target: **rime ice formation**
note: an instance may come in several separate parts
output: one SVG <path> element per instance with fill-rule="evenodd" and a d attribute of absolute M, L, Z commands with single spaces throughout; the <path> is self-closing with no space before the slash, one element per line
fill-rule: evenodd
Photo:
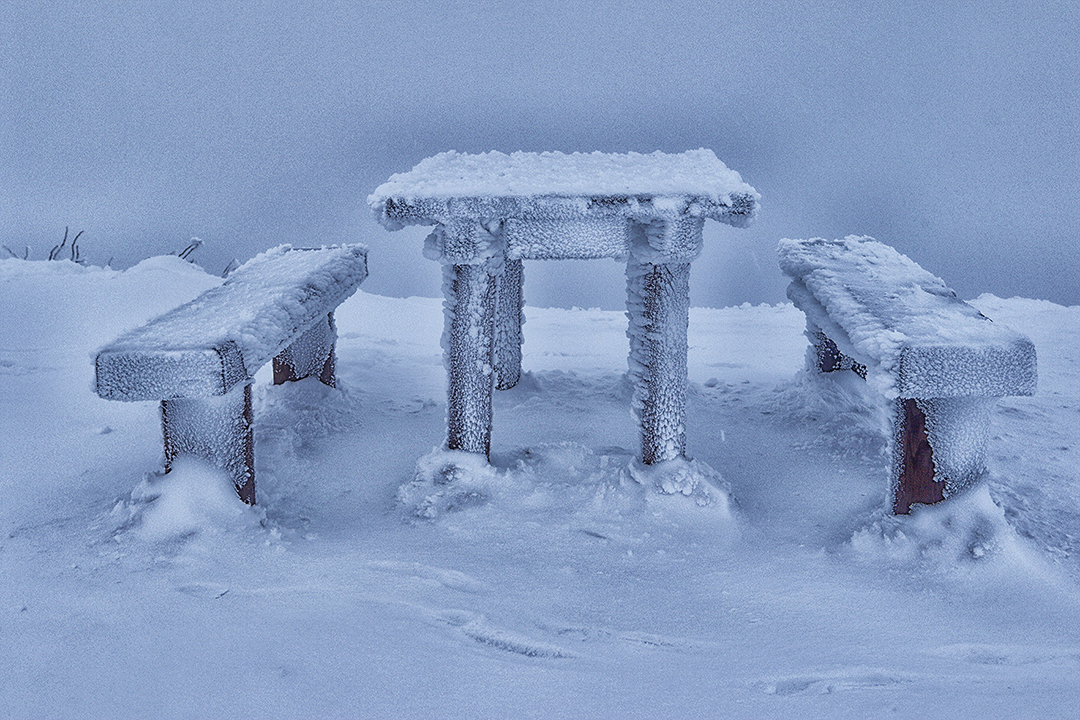
<path fill-rule="evenodd" d="M 257 256 L 231 274 L 228 280 L 143 326 L 128 332 L 99 351 L 96 360 L 96 391 L 101 397 L 113 400 L 161 400 L 166 471 L 177 457 L 193 454 L 227 471 L 245 502 L 254 503 L 254 470 L 252 428 L 251 384 L 255 371 L 274 358 L 276 383 L 311 376 L 333 386 L 335 333 L 332 312 L 366 277 L 366 248 L 360 244 L 301 250 L 282 245 Z"/>
<path fill-rule="evenodd" d="M 755 217 L 759 194 L 705 148 L 679 154 L 488 153 L 475 155 L 447 152 L 425 159 L 409 172 L 394 175 L 368 198 L 374 214 L 387 229 L 396 230 L 408 225 L 434 225 L 425 245 L 425 255 L 444 264 L 445 319 L 444 346 L 449 379 L 447 449 L 488 455 L 490 449 L 492 388 L 510 389 L 520 375 L 522 259 L 626 259 L 630 349 L 629 368 L 636 388 L 632 407 L 641 427 L 641 461 L 650 465 L 684 457 L 689 265 L 701 252 L 703 222 L 708 218 L 743 228 Z"/>
<path fill-rule="evenodd" d="M 1036 383 L 1035 351 L 1031 341 L 1010 329 L 992 322 L 955 295 L 944 282 L 887 245 L 853 236 L 840 240 L 782 240 L 779 245 L 780 267 L 793 281 L 787 294 L 814 324 L 836 343 L 841 353 L 866 366 L 888 396 L 919 397 L 1031 395 Z"/>
<path fill-rule="evenodd" d="M 976 482 L 984 474 L 989 410 L 998 396 L 1035 394 L 1037 376 L 1035 348 L 1029 339 L 1006 327 L 993 322 L 959 298 L 944 282 L 892 248 L 867 237 L 850 236 L 842 240 L 782 240 L 778 248 L 780 267 L 792 279 L 787 296 L 807 315 L 807 335 L 815 350 L 808 356 L 812 365 L 823 372 L 852 368 L 894 403 L 893 474 L 894 509 L 905 513 L 913 502 L 934 502 Z"/>
<path fill-rule="evenodd" d="M 235 384 L 253 376 L 255 372 L 316 324 L 354 291 L 367 275 L 365 246 L 353 245 L 304 251 L 283 245 L 256 256 L 236 271 L 220 286 L 144 325 L 127 333 L 99 351 L 97 361 L 97 391 L 103 398 L 118 400 L 154 400 L 171 397 L 198 397 L 224 394 Z"/>
<path fill-rule="evenodd" d="M 658 217 L 708 217 L 737 226 L 747 226 L 756 213 L 758 193 L 706 148 L 678 154 L 536 153 L 516 152 L 509 155 L 497 152 L 472 155 L 450 151 L 425 159 L 409 172 L 394 175 L 367 199 L 387 229 L 397 229 L 405 225 L 448 225 L 457 218 L 472 221 L 511 220 L 511 257 L 611 257 L 607 242 L 613 236 L 625 235 L 625 219 L 645 220 Z M 575 250 L 588 254 L 573 256 Z"/>

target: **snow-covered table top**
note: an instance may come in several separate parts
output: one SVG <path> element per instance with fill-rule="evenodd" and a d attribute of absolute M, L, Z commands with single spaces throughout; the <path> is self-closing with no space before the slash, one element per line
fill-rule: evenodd
<path fill-rule="evenodd" d="M 501 251 L 510 259 L 624 258 L 632 254 L 655 262 L 687 262 L 696 258 L 701 248 L 701 228 L 706 217 L 737 227 L 746 227 L 757 213 L 759 194 L 707 148 L 678 154 L 539 153 L 516 152 L 509 155 L 497 152 L 472 155 L 449 151 L 423 160 L 409 172 L 394 175 L 367 199 L 379 221 L 390 231 L 409 225 L 436 225 L 424 254 L 448 263 L 472 263 Z M 634 230 L 651 226 L 646 238 Z"/>
<path fill-rule="evenodd" d="M 756 213 L 759 194 L 706 148 L 677 154 L 527 152 L 467 154 L 448 151 L 423 160 L 409 172 L 394 175 L 367 199 L 379 219 L 388 229 L 398 229 L 405 225 L 446 223 L 458 217 L 484 221 L 508 218 L 559 219 L 618 215 L 647 218 L 679 213 L 711 218 L 737 226 L 746 226 Z"/>
<path fill-rule="evenodd" d="M 253 374 L 351 294 L 366 277 L 366 246 L 356 244 L 314 249 L 301 249 L 283 245 L 258 255 L 233 272 L 224 283 L 140 327 L 131 330 L 99 351 L 97 359 L 97 392 L 105 399 L 138 400 L 220 395 Z"/>
<path fill-rule="evenodd" d="M 778 246 L 780 268 L 793 279 L 787 295 L 844 353 L 878 373 L 877 381 L 888 394 L 913 397 L 1033 395 L 1036 381 L 1035 349 L 1029 339 L 1005 326 L 991 321 L 961 299 L 938 278 L 892 248 L 870 238 L 850 236 L 841 240 L 782 240 Z"/>

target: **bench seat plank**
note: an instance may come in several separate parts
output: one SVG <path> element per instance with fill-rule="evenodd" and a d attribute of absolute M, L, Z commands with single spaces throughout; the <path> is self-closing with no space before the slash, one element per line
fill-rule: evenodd
<path fill-rule="evenodd" d="M 1032 395 L 1037 381 L 1035 348 L 1029 339 L 1007 327 L 994 323 L 962 300 L 938 278 L 888 246 L 865 238 L 849 237 L 842 240 L 782 240 L 779 247 L 780 268 L 793 279 L 787 295 L 807 316 L 808 320 L 835 342 L 840 352 L 868 368 L 868 378 L 890 397 L 931 397 Z"/>
<path fill-rule="evenodd" d="M 111 400 L 158 400 L 176 397 L 205 397 L 223 395 L 238 383 L 247 379 L 350 296 L 366 276 L 366 248 L 360 244 L 314 249 L 299 249 L 284 245 L 261 254 L 231 274 L 224 284 L 140 327 L 125 334 L 99 352 L 96 363 L 98 395 Z"/>

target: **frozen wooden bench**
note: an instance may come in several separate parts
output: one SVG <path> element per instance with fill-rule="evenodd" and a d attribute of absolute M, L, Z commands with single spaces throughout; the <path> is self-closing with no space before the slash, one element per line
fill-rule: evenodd
<path fill-rule="evenodd" d="M 473 155 L 448 152 L 425 159 L 409 172 L 394 175 L 368 198 L 377 219 L 391 231 L 410 225 L 435 226 L 426 243 L 425 256 L 443 263 L 446 318 L 444 342 L 448 372 L 448 412 L 447 449 L 489 455 L 493 388 L 511 389 L 518 382 L 521 360 L 523 259 L 553 260 L 614 258 L 626 260 L 630 349 L 629 368 L 635 387 L 633 407 L 641 426 L 642 462 L 652 464 L 681 457 L 685 454 L 686 366 L 690 263 L 701 253 L 703 225 L 707 217 L 739 228 L 748 225 L 757 211 L 758 193 L 706 149 L 677 154 L 491 153 Z"/>
<path fill-rule="evenodd" d="M 890 247 L 867 238 L 849 237 L 842 240 L 781 240 L 778 250 L 781 269 L 792 278 L 787 295 L 807 317 L 807 335 L 813 345 L 807 362 L 821 373 L 852 369 L 894 403 L 891 494 L 894 513 L 908 514 L 913 503 L 935 503 L 977 481 L 984 474 L 990 412 L 997 397 L 1035 394 L 1037 376 L 1035 347 L 1025 336 L 987 318 L 959 298 L 941 280 Z"/>
<path fill-rule="evenodd" d="M 166 473 L 179 455 L 196 455 L 228 471 L 243 502 L 255 503 L 251 386 L 254 373 L 273 358 L 275 384 L 312 376 L 333 387 L 336 333 L 332 311 L 356 290 L 367 274 L 365 246 L 353 245 L 307 249 L 282 245 L 257 256 L 231 274 L 222 285 L 128 333 L 99 351 L 96 358 L 96 391 L 104 399 L 129 401 L 160 400 Z"/>

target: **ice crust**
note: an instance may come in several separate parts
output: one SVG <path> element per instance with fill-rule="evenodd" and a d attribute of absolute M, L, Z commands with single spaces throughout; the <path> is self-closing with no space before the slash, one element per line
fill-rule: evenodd
<path fill-rule="evenodd" d="M 759 194 L 706 148 L 677 154 L 527 152 L 468 154 L 449 151 L 423 160 L 409 172 L 394 175 L 367 199 L 378 220 L 391 231 L 409 225 L 446 224 L 455 219 L 486 221 L 510 218 L 529 221 L 578 221 L 590 218 L 647 220 L 680 216 L 708 217 L 737 226 L 749 225 L 756 212 Z M 603 243 L 611 243 L 623 229 L 619 222 L 602 227 L 598 224 L 579 237 L 599 236 Z M 529 227 L 518 223 L 516 231 L 528 237 L 536 237 Z"/>
<path fill-rule="evenodd" d="M 627 265 L 627 335 L 629 340 L 628 373 L 634 387 L 632 410 L 641 428 L 643 458 L 646 464 L 674 460 L 686 454 L 685 435 L 689 301 L 688 282 L 690 265 L 686 263 L 659 265 L 639 262 L 632 258 Z"/>
<path fill-rule="evenodd" d="M 959 298 L 944 282 L 892 248 L 867 237 L 850 236 L 841 240 L 781 240 L 778 249 L 781 269 L 793 279 L 787 295 L 807 316 L 809 336 L 821 329 L 846 356 L 868 367 L 868 381 L 890 397 L 937 397 L 1031 395 L 1035 390 L 1037 376 L 1035 349 L 1029 338 L 990 320 Z"/>
<path fill-rule="evenodd" d="M 366 246 L 358 245 L 304 249 L 283 245 L 259 255 L 231 274 L 227 281 L 137 329 L 128 332 L 98 352 L 96 392 L 106 399 L 139 400 L 222 395 L 237 383 L 248 378 L 353 293 L 366 276 Z"/>

